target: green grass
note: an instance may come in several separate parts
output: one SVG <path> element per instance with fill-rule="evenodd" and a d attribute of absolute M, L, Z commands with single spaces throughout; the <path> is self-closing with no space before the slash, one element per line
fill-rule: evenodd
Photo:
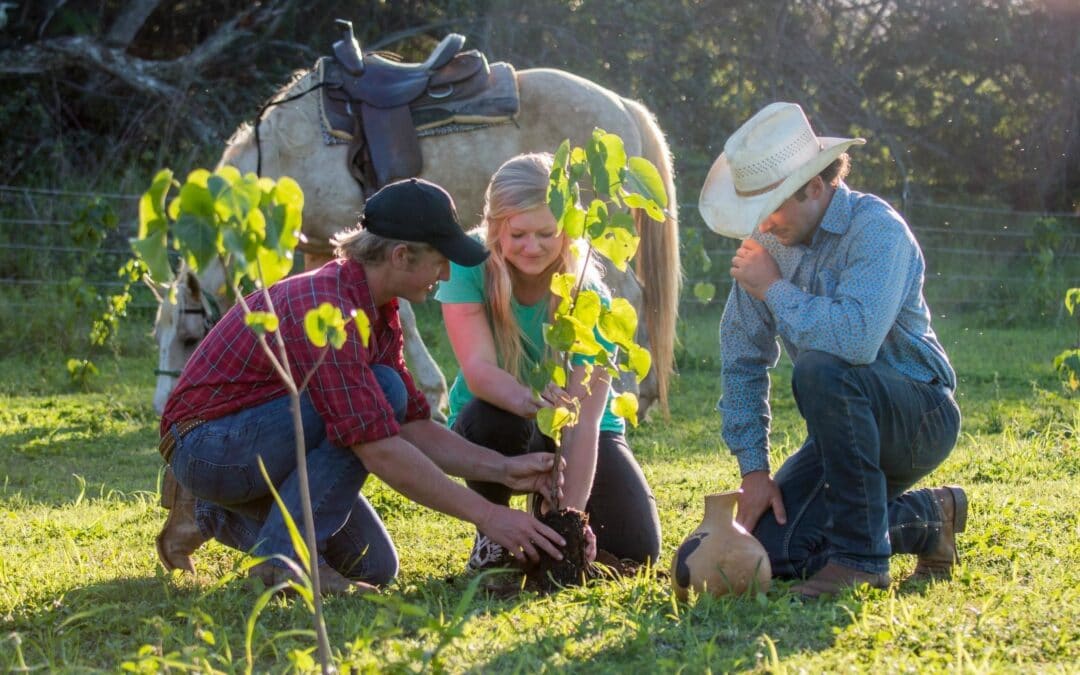
<path fill-rule="evenodd" d="M 960 375 L 964 427 L 960 444 L 926 484 L 959 483 L 968 488 L 972 509 L 967 532 L 960 538 L 964 560 L 951 582 L 895 584 L 889 591 L 855 591 L 831 601 L 801 604 L 778 582 L 767 597 L 674 602 L 666 582 L 642 576 L 539 597 L 528 594 L 509 601 L 470 596 L 461 572 L 472 540 L 470 526 L 410 503 L 374 479 L 364 488 L 398 545 L 403 565 L 399 579 L 380 597 L 331 598 L 324 604 L 332 647 L 342 671 L 607 672 L 794 672 L 849 671 L 1080 672 L 1080 630 L 1080 404 L 1062 397 L 1049 362 L 1073 338 L 1066 328 L 996 330 L 967 328 L 960 317 L 937 326 Z M 156 453 L 157 421 L 151 407 L 153 359 L 147 344 L 147 354 L 97 362 L 103 373 L 87 393 L 69 385 L 62 355 L 0 359 L 0 670 L 32 669 L 47 672 L 183 671 L 245 671 L 245 627 L 257 596 L 233 573 L 242 556 L 213 542 L 198 551 L 196 577 L 165 574 L 157 564 L 152 541 L 166 514 L 157 504 L 160 462 Z M 662 565 L 666 567 L 676 546 L 701 520 L 703 495 L 737 486 L 736 466 L 719 437 L 716 313 L 698 314 L 680 333 L 684 342 L 670 423 L 656 419 L 631 434 L 631 443 L 658 498 L 664 534 Z M 251 668 L 256 672 L 311 669 L 314 645 L 308 612 L 300 602 L 273 600 L 258 617 L 253 634 Z M 780 462 L 801 441 L 802 427 L 788 389 L 789 366 L 783 362 L 774 379 L 774 462 Z M 450 355 L 430 307 L 419 312 L 434 353 L 444 364 Z M 901 581 L 914 566 L 913 558 L 896 557 L 891 571 Z"/>

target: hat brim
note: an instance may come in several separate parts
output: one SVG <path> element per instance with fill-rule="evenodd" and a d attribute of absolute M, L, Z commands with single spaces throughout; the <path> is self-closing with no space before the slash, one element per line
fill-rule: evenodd
<path fill-rule="evenodd" d="M 710 230 L 724 236 L 740 239 L 748 237 L 758 225 L 801 187 L 831 163 L 851 146 L 864 144 L 865 140 L 861 138 L 844 138 L 818 137 L 822 150 L 809 162 L 801 166 L 770 191 L 749 197 L 743 197 L 737 194 L 726 153 L 722 153 L 713 164 L 702 187 L 698 205 L 700 213 Z"/>
<path fill-rule="evenodd" d="M 472 267 L 482 264 L 488 257 L 490 252 L 479 242 L 463 232 L 459 235 L 440 239 L 430 242 L 432 246 L 452 262 L 463 267 Z"/>

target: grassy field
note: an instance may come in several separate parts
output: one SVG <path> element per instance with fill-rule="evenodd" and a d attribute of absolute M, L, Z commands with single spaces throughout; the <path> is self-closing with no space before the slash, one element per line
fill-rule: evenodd
<path fill-rule="evenodd" d="M 972 512 L 961 542 L 963 562 L 951 582 L 903 583 L 915 559 L 895 557 L 891 590 L 849 593 L 833 600 L 803 604 L 778 582 L 766 597 L 675 602 L 666 581 L 643 575 L 542 597 L 524 595 L 510 601 L 471 595 L 461 573 L 471 542 L 470 526 L 414 505 L 373 479 L 365 488 L 399 547 L 403 565 L 399 579 L 379 597 L 331 598 L 325 605 L 332 647 L 341 671 L 608 672 L 1080 672 L 1080 405 L 1064 397 L 1050 367 L 1051 358 L 1074 338 L 1066 328 L 975 329 L 952 317 L 937 326 L 960 374 L 959 399 L 965 420 L 961 441 L 949 460 L 930 477 L 927 484 L 959 483 L 968 489 Z M 160 462 L 156 453 L 157 421 L 150 405 L 153 362 L 148 342 L 146 355 L 97 362 L 103 373 L 88 393 L 71 387 L 61 357 L 0 359 L 0 670 L 53 672 L 178 671 L 218 672 L 307 670 L 314 667 L 309 615 L 301 602 L 274 600 L 251 623 L 256 595 L 232 574 L 242 556 L 213 542 L 199 550 L 195 578 L 166 574 L 157 564 L 152 541 L 166 514 L 157 504 Z M 631 442 L 660 504 L 664 538 L 662 566 L 701 518 L 703 495 L 737 486 L 736 464 L 719 441 L 716 312 L 694 316 L 680 333 L 684 342 L 670 423 L 658 419 L 631 433 Z M 790 367 L 784 364 L 774 379 L 774 462 L 796 449 L 803 433 L 787 384 Z M 446 359 L 441 329 L 426 307 L 420 314 L 437 356 Z"/>

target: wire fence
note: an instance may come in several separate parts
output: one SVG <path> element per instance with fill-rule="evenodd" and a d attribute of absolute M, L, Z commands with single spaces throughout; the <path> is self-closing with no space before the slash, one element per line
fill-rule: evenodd
<path fill-rule="evenodd" d="M 926 295 L 937 313 L 978 310 L 1015 313 L 1020 305 L 1035 316 L 1059 313 L 1065 289 L 1080 285 L 1080 214 L 1019 212 L 1000 208 L 909 200 L 905 215 L 923 249 L 927 264 Z M 116 270 L 132 255 L 128 240 L 136 235 L 139 195 L 0 185 L 0 299 L 7 308 L 31 308 L 40 302 L 36 294 L 62 292 L 81 285 L 107 294 L 124 285 Z M 684 246 L 683 256 L 687 283 L 682 302 L 684 311 L 723 303 L 731 286 L 727 265 L 739 242 L 714 235 L 702 223 L 695 204 L 680 204 Z M 137 293 L 133 310 L 152 310 L 157 306 L 149 292 Z M 717 291 L 709 301 L 701 301 L 693 292 L 698 283 L 712 284 Z M 697 245 L 701 251 L 686 250 L 688 245 Z"/>

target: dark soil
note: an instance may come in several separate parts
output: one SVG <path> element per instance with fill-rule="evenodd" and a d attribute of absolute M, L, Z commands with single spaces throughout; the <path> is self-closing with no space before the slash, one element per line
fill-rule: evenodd
<path fill-rule="evenodd" d="M 540 517 L 540 521 L 552 528 L 562 536 L 566 542 L 563 560 L 556 560 L 541 550 L 538 563 L 526 569 L 526 588 L 539 592 L 550 592 L 564 586 L 581 585 L 589 576 L 589 566 L 586 560 L 586 542 L 585 531 L 588 521 L 588 515 L 575 509 L 564 509 L 557 512 L 550 512 Z"/>

